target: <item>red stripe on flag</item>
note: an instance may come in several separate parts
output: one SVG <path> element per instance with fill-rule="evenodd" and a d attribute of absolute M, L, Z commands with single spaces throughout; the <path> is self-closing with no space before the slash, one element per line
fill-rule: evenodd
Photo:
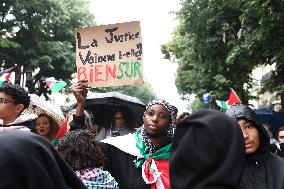
<path fill-rule="evenodd" d="M 240 99 L 232 88 L 231 87 L 231 91 L 228 101 L 228 105 L 231 105 L 241 103 L 241 100 Z"/>
<path fill-rule="evenodd" d="M 165 159 L 159 159 L 155 160 L 159 172 L 162 172 L 161 178 L 163 185 L 165 189 L 169 189 L 170 187 L 169 169 L 169 160 Z"/>
<path fill-rule="evenodd" d="M 67 123 L 67 119 L 65 119 L 60 128 L 56 136 L 56 138 L 61 138 L 65 136 L 68 130 Z"/>
<path fill-rule="evenodd" d="M 8 73 L 5 77 L 5 80 L 8 81 L 13 71 L 14 73 L 16 66 L 14 66 Z"/>

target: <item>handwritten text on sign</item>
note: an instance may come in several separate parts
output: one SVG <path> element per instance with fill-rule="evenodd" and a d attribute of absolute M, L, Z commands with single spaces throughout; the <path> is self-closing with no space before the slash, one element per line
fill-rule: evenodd
<path fill-rule="evenodd" d="M 88 79 L 90 87 L 100 87 L 115 86 L 139 84 L 143 82 L 143 56 L 141 31 L 139 22 L 127 22 L 129 23 L 124 23 L 108 25 L 83 28 L 76 28 L 76 59 L 78 80 Z"/>

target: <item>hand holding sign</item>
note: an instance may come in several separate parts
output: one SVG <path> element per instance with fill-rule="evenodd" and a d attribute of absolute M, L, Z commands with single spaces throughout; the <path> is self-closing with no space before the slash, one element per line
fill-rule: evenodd
<path fill-rule="evenodd" d="M 73 88 L 72 86 L 72 91 L 77 101 L 77 103 L 84 103 L 88 92 L 87 88 L 88 84 L 88 81 L 86 80 L 80 80 L 80 82 L 79 80 Z"/>

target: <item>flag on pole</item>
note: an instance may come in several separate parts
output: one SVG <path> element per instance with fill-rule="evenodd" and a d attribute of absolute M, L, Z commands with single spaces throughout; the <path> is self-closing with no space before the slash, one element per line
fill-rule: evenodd
<path fill-rule="evenodd" d="M 55 77 L 49 77 L 51 78 L 46 78 L 45 80 L 46 84 L 50 89 L 52 94 L 56 93 L 62 90 L 67 84 L 67 83 L 61 80 L 59 81 L 54 78 Z"/>
<path fill-rule="evenodd" d="M 68 132 L 67 119 L 65 119 L 61 126 L 60 127 L 60 128 L 54 139 L 52 140 L 52 144 L 55 146 L 57 146 L 60 138 L 63 138 L 67 133 Z"/>
<path fill-rule="evenodd" d="M 217 105 L 220 107 L 222 108 L 220 109 L 227 110 L 228 108 L 228 101 L 224 101 L 216 100 Z"/>
<path fill-rule="evenodd" d="M 16 65 L 8 69 L 4 70 L 0 73 L 0 87 L 1 87 L 5 84 L 3 83 L 10 81 L 13 85 L 15 82 L 15 71 Z"/>
<path fill-rule="evenodd" d="M 241 103 L 241 101 L 239 97 L 237 95 L 235 91 L 231 88 L 231 92 L 228 100 L 228 105 L 231 106 L 231 105 Z"/>

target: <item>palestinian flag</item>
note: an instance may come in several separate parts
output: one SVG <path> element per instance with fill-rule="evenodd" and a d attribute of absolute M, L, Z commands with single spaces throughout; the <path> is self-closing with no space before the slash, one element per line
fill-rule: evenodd
<path fill-rule="evenodd" d="M 61 91 L 67 84 L 67 83 L 61 80 L 59 81 L 54 78 L 55 77 L 49 77 L 51 78 L 46 78 L 45 80 L 46 84 L 50 89 L 51 90 L 51 94 L 54 94 Z"/>
<path fill-rule="evenodd" d="M 241 101 L 239 97 L 237 95 L 235 91 L 231 88 L 231 92 L 228 100 L 228 105 L 231 106 L 231 105 L 241 103 Z"/>
<path fill-rule="evenodd" d="M 4 84 L 4 83 L 9 81 L 10 82 L 13 84 L 15 83 L 15 71 L 14 73 L 16 66 L 13 67 L 5 70 L 3 70 L 0 74 L 0 86 L 1 88 Z"/>
<path fill-rule="evenodd" d="M 59 141 L 59 139 L 64 137 L 67 133 L 68 132 L 67 119 L 65 119 L 61 126 L 60 127 L 60 128 L 54 139 L 53 139 L 51 143 L 56 147 L 58 145 Z"/>
<path fill-rule="evenodd" d="M 225 110 L 229 109 L 228 108 L 228 101 L 224 101 L 216 100 L 217 105 L 222 109 Z"/>

